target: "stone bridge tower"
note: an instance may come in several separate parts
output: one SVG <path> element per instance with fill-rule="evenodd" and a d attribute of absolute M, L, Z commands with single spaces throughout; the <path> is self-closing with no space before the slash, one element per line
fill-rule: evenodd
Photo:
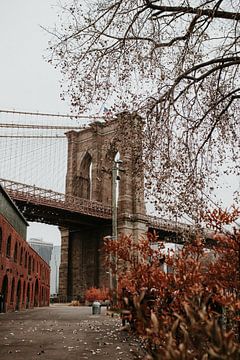
<path fill-rule="evenodd" d="M 71 131 L 66 134 L 68 141 L 68 164 L 66 180 L 66 193 L 99 202 L 111 206 L 112 202 L 112 170 L 115 156 L 119 152 L 123 170 L 120 175 L 118 206 L 118 233 L 131 233 L 134 238 L 146 231 L 144 193 L 144 175 L 142 157 L 142 119 L 136 114 L 122 113 L 117 118 L 106 123 L 96 122 L 80 132 Z M 108 286 L 108 276 L 102 264 L 102 258 L 101 249 L 103 237 L 111 234 L 111 222 L 96 221 L 91 224 L 81 225 L 76 229 L 61 229 L 62 239 L 62 246 L 59 291 L 60 295 L 70 299 L 81 297 L 86 289 L 92 286 Z"/>

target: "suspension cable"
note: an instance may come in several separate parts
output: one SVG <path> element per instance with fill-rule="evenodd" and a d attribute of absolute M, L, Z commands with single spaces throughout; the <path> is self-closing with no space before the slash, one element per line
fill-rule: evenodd
<path fill-rule="evenodd" d="M 86 127 L 84 126 L 63 126 L 45 125 L 40 125 L 24 124 L 20 124 L 12 123 L 14 124 L 8 123 L 0 123 L 0 128 L 10 128 L 35 129 L 60 129 L 64 130 L 71 129 L 76 130 L 83 129 Z"/>
<path fill-rule="evenodd" d="M 86 115 L 68 114 L 64 114 L 46 113 L 38 112 L 20 111 L 10 110 L 0 109 L 0 113 L 6 113 L 23 115 L 40 116 L 56 117 L 69 118 L 91 119 L 96 119 L 94 120 L 101 119 L 105 119 L 105 117 L 104 116 L 92 115 Z"/>

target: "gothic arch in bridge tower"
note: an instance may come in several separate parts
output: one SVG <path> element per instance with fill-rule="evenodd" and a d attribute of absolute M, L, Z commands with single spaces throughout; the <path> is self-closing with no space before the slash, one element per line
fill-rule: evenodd
<path fill-rule="evenodd" d="M 132 233 L 135 238 L 146 229 L 144 193 L 144 174 L 142 162 L 142 119 L 136 114 L 123 113 L 107 123 L 95 122 L 83 130 L 79 131 L 71 131 L 66 134 L 68 141 L 68 159 L 66 181 L 66 194 L 91 199 L 96 207 L 98 202 L 110 207 L 112 206 L 112 174 L 114 159 L 119 151 L 123 163 L 121 164 L 122 170 L 120 176 L 118 208 L 118 229 L 122 232 Z M 62 296 L 66 299 L 81 298 L 85 290 L 91 286 L 107 285 L 107 279 L 106 270 L 103 266 L 103 260 L 100 251 L 103 237 L 112 234 L 112 222 L 95 217 L 92 222 L 81 223 L 78 228 L 62 229 L 62 246 L 59 289 Z"/>
<path fill-rule="evenodd" d="M 78 162 L 77 166 L 77 170 L 73 184 L 74 184 L 73 193 L 75 196 L 88 199 L 91 199 L 91 187 L 92 173 L 91 175 L 92 169 L 92 157 L 88 151 L 86 151 Z"/>

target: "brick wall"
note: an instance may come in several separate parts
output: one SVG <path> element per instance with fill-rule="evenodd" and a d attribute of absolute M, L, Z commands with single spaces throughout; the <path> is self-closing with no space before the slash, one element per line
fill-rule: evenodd
<path fill-rule="evenodd" d="M 37 306 L 49 306 L 50 286 L 50 269 L 48 265 L 29 245 L 16 231 L 9 223 L 1 213 L 0 215 L 0 292 L 4 298 L 4 307 L 0 304 L 2 308 L 1 310 L 8 311 L 20 310 Z"/>

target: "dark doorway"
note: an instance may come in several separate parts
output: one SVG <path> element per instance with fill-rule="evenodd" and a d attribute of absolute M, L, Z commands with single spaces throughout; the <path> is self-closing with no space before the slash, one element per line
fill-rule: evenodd
<path fill-rule="evenodd" d="M 34 298 L 34 307 L 35 307 L 39 306 L 39 289 L 38 278 L 35 283 L 35 287 Z"/>
<path fill-rule="evenodd" d="M 26 308 L 29 308 L 30 306 L 30 284 L 28 283 L 27 289 L 26 304 Z"/>
<path fill-rule="evenodd" d="M 8 279 L 7 275 L 5 275 L 3 280 L 1 292 L 0 307 L 0 312 L 6 312 L 6 306 L 8 295 Z"/>
<path fill-rule="evenodd" d="M 21 294 L 21 282 L 19 279 L 17 287 L 16 303 L 16 310 L 20 310 Z"/>

